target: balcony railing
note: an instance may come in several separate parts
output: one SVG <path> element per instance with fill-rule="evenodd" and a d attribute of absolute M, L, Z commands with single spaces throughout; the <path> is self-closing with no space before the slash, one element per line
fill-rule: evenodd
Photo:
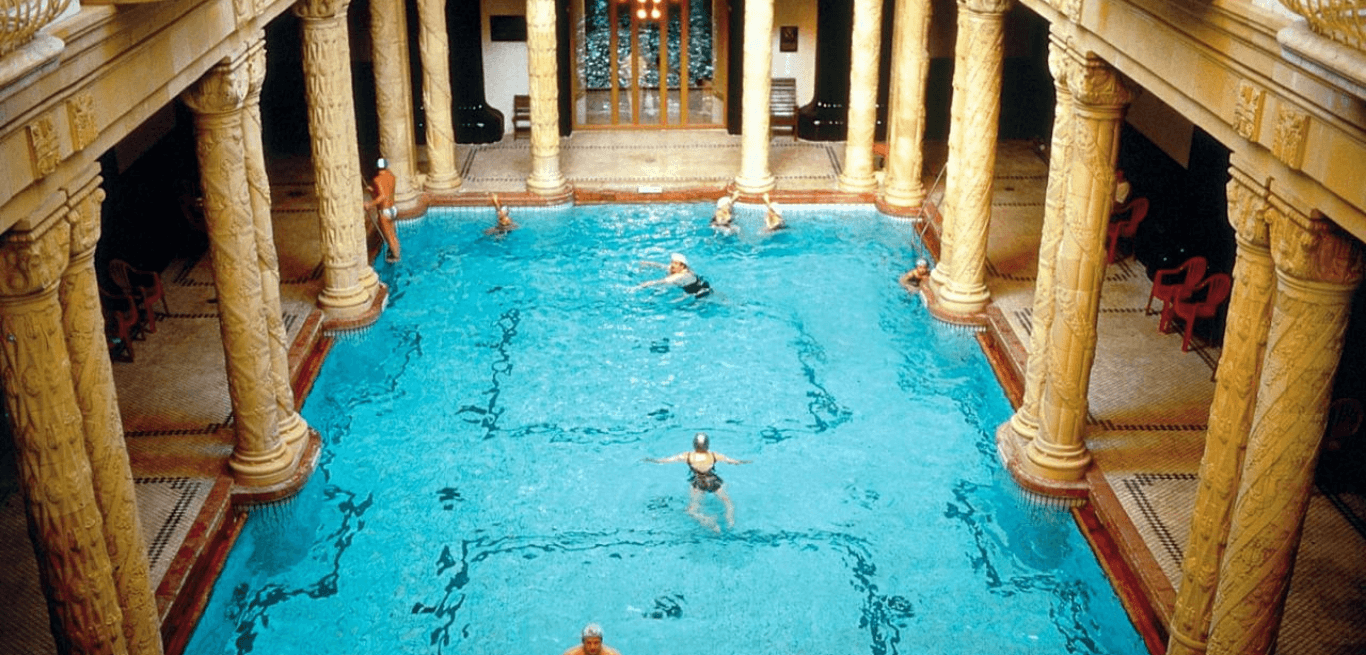
<path fill-rule="evenodd" d="M 67 7 L 71 0 L 0 0 L 0 56 L 4 56 L 29 42 L 35 33 L 60 16 Z"/>
<path fill-rule="evenodd" d="M 1309 27 L 1313 32 L 1346 46 L 1359 50 L 1366 50 L 1366 0 L 1278 0 L 1289 10 L 1305 18 Z"/>

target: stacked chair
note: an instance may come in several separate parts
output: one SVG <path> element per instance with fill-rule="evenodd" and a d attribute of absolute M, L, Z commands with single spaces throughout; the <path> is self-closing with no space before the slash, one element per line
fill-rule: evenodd
<path fill-rule="evenodd" d="M 156 304 L 160 302 L 165 314 L 169 314 L 169 308 L 159 272 L 138 270 L 122 260 L 115 259 L 109 263 L 109 278 L 117 289 L 100 288 L 100 292 L 106 325 L 106 339 L 112 356 L 117 360 L 130 362 L 134 360 L 133 341 L 145 338 L 145 334 L 156 332 Z"/>
<path fill-rule="evenodd" d="M 1188 351 L 1196 320 L 1212 318 L 1230 295 L 1232 282 L 1231 277 L 1224 273 L 1217 273 L 1206 276 L 1208 265 L 1206 258 L 1197 256 L 1187 260 L 1175 268 L 1158 270 L 1153 277 L 1153 283 L 1145 312 L 1152 313 L 1151 302 L 1155 299 L 1162 301 L 1158 330 L 1162 332 L 1170 331 L 1173 318 L 1179 318 L 1184 324 L 1182 352 Z"/>

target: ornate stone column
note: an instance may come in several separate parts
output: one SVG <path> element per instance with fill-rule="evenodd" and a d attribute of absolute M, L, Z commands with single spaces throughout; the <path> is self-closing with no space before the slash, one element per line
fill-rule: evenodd
<path fill-rule="evenodd" d="M 1055 257 L 1053 315 L 1047 346 L 1048 360 L 1047 382 L 1042 397 L 1039 435 L 1027 444 L 1023 472 L 1035 478 L 1067 483 L 1081 479 L 1092 459 L 1083 442 L 1090 376 L 1095 354 L 1099 298 L 1106 265 L 1105 237 L 1113 198 L 1114 169 L 1122 111 L 1132 97 L 1112 67 L 1095 57 L 1073 64 L 1066 77 L 1073 98 L 1075 117 L 1069 155 L 1063 229 Z"/>
<path fill-rule="evenodd" d="M 850 88 L 844 168 L 839 180 L 840 190 L 855 192 L 872 192 L 878 188 L 874 172 L 872 152 L 877 120 L 877 99 L 881 41 L 882 0 L 855 0 L 854 8 L 849 82 Z"/>
<path fill-rule="evenodd" d="M 569 192 L 568 184 L 560 169 L 560 161 L 557 61 L 556 44 L 556 0 L 527 0 L 527 40 L 529 75 L 529 93 L 531 105 L 531 172 L 526 182 L 528 190 L 538 195 L 550 197 L 566 196 Z"/>
<path fill-rule="evenodd" d="M 247 56 L 248 87 L 244 105 L 243 142 L 246 155 L 245 167 L 251 202 L 251 213 L 255 230 L 255 248 L 262 292 L 260 298 L 265 316 L 269 347 L 271 380 L 277 407 L 278 431 L 280 438 L 297 454 L 306 443 L 309 427 L 296 410 L 289 370 L 287 332 L 284 326 L 280 295 L 280 277 L 277 251 L 274 243 L 271 194 L 263 147 L 260 96 L 266 72 L 266 54 L 263 37 L 249 46 Z"/>
<path fill-rule="evenodd" d="M 248 87 L 247 63 L 240 57 L 231 62 L 218 64 L 182 95 L 187 105 L 195 112 L 196 144 L 204 195 L 204 214 L 208 230 L 230 397 L 232 401 L 236 442 L 229 463 L 240 485 L 265 486 L 282 481 L 292 474 L 295 459 L 277 433 L 277 410 L 264 308 L 251 198 L 244 161 L 244 104 Z"/>
<path fill-rule="evenodd" d="M 301 18 L 305 85 L 324 269 L 324 287 L 319 296 L 319 305 L 334 319 L 354 318 L 366 313 L 379 290 L 378 278 L 369 264 L 360 170 L 358 160 L 346 14 L 347 0 L 301 0 L 292 9 Z"/>
<path fill-rule="evenodd" d="M 457 189 L 462 183 L 456 166 L 454 129 L 451 109 L 452 103 L 448 41 L 443 0 L 418 0 L 419 26 L 419 47 L 421 55 L 423 104 L 426 126 L 426 145 L 429 167 L 425 185 L 428 190 L 447 191 Z"/>
<path fill-rule="evenodd" d="M 746 0 L 744 10 L 741 166 L 734 185 L 741 193 L 756 195 L 772 190 L 777 185 L 769 164 L 770 124 L 770 94 L 772 58 L 773 0 Z"/>
<path fill-rule="evenodd" d="M 1045 206 L 1032 309 L 1030 338 L 1021 405 L 998 433 L 998 439 L 1013 439 L 1008 446 L 1011 452 L 1036 436 L 1039 429 L 1039 405 L 1047 380 L 1049 337 L 1054 316 L 1055 270 L 1058 245 L 1062 238 L 1065 216 L 1067 181 L 1074 117 L 1073 99 L 1067 81 L 1069 62 L 1067 46 L 1054 34 L 1050 39 L 1048 63 L 1055 82 L 1055 110 L 1049 154 L 1049 173 L 1046 187 Z"/>
<path fill-rule="evenodd" d="M 150 655 L 162 653 L 159 615 L 149 580 L 147 546 L 142 534 L 132 473 L 127 452 L 104 329 L 104 322 L 93 259 L 100 232 L 100 204 L 104 197 L 96 167 L 88 172 L 89 183 L 71 193 L 66 217 L 70 230 L 70 261 L 62 275 L 59 291 L 66 344 L 70 359 L 74 394 L 83 419 L 84 448 L 89 462 L 95 500 L 103 518 L 103 533 L 123 622 L 123 632 L 129 653 Z"/>
<path fill-rule="evenodd" d="M 1220 562 L 1228 534 L 1233 503 L 1239 487 L 1243 455 L 1251 428 L 1275 289 L 1274 271 L 1269 246 L 1267 189 L 1234 167 L 1228 187 L 1229 220 L 1234 225 L 1238 246 L 1222 353 L 1220 358 L 1190 532 L 1182 567 L 1183 572 L 1172 617 L 1168 653 L 1186 655 L 1205 654 Z"/>
<path fill-rule="evenodd" d="M 91 481 L 92 473 L 84 442 L 83 416 L 77 401 L 58 291 L 59 278 L 67 266 L 71 238 L 65 207 L 58 207 L 35 225 L 12 228 L 0 247 L 0 309 L 0 373 L 13 432 L 19 478 L 40 575 L 59 652 L 113 654 L 128 653 L 102 517 Z"/>
<path fill-rule="evenodd" d="M 927 47 L 931 8 L 929 0 L 899 0 L 895 5 L 890 92 L 888 147 L 882 201 L 894 208 L 919 208 L 926 195 L 922 180 L 925 109 L 925 91 L 929 60 Z"/>
<path fill-rule="evenodd" d="M 1332 388 L 1332 379 L 1340 359 L 1343 337 L 1351 311 L 1352 295 L 1362 276 L 1362 244 L 1320 216 L 1306 217 L 1274 198 L 1270 231 L 1276 269 L 1277 287 L 1254 414 L 1214 600 L 1208 650 L 1211 655 L 1257 654 L 1270 652 L 1279 627 L 1291 568 L 1299 541 Z"/>
<path fill-rule="evenodd" d="M 403 0 L 370 0 L 371 32 L 378 120 L 380 153 L 386 160 L 396 179 L 395 204 L 405 208 L 413 205 L 418 198 L 417 175 L 413 125 L 414 121 L 405 10 Z"/>
<path fill-rule="evenodd" d="M 935 300 L 933 310 L 940 314 L 969 315 L 981 312 L 990 298 L 985 283 L 985 257 L 989 223 L 1000 106 L 1001 73 L 1003 66 L 1003 18 L 1011 0 L 958 0 L 958 11 L 949 148 L 941 240 L 940 262 L 931 275 Z"/>

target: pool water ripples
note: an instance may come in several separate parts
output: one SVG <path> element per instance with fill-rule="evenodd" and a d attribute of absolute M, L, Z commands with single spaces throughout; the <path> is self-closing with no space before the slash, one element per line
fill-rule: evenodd
<path fill-rule="evenodd" d="M 788 231 L 759 236 L 760 211 L 737 209 L 740 237 L 718 237 L 707 226 L 710 204 L 513 209 L 522 228 L 498 240 L 483 235 L 491 210 L 440 210 L 400 226 L 406 260 L 379 268 L 392 293 L 390 307 L 364 338 L 337 342 L 303 411 L 325 440 L 319 469 L 294 502 L 253 514 L 228 561 L 188 653 L 558 653 L 575 643 L 583 623 L 601 622 L 609 644 L 626 653 L 681 653 L 702 647 L 740 654 L 1083 653 L 1137 654 L 1145 651 L 1081 535 L 1065 513 L 1024 503 L 996 461 L 993 430 L 1011 411 L 971 333 L 944 329 L 896 281 L 923 248 L 909 225 L 856 207 L 787 207 Z M 698 429 L 710 433 L 713 449 L 752 464 L 717 466 L 737 507 L 736 525 L 715 534 L 687 516 L 687 466 L 642 463 L 686 450 Z M 665 261 L 682 251 L 718 293 L 693 300 L 675 288 L 631 289 L 664 271 L 637 267 L 638 260 Z M 721 517 L 720 501 L 708 495 L 703 510 Z"/>

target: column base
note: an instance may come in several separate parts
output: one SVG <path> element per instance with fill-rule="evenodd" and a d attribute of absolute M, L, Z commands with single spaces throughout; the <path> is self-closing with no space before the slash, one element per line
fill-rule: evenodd
<path fill-rule="evenodd" d="M 573 198 L 573 188 L 562 175 L 555 179 L 534 179 L 530 177 L 526 181 L 527 191 L 543 199 L 550 205 L 567 203 Z"/>
<path fill-rule="evenodd" d="M 326 334 L 358 330 L 368 327 L 376 321 L 382 312 L 387 300 L 387 286 L 379 282 L 378 289 L 369 303 L 357 308 L 348 308 L 348 312 L 344 314 L 334 314 L 330 307 L 322 307 L 326 316 L 320 329 Z"/>
<path fill-rule="evenodd" d="M 1023 451 L 1024 457 L 1021 461 L 1022 472 L 1032 477 L 1056 483 L 1072 483 L 1083 480 L 1092 462 L 1092 456 L 1083 444 L 1065 448 L 1045 443 L 1043 439 L 1035 438 L 1025 445 Z"/>
<path fill-rule="evenodd" d="M 461 187 L 463 181 L 457 172 L 452 172 L 448 173 L 436 174 L 429 173 L 424 182 L 424 188 L 429 191 L 438 192 L 446 192 L 453 191 Z"/>
<path fill-rule="evenodd" d="M 330 317 L 347 317 L 361 314 L 367 309 L 371 296 L 364 285 L 358 283 L 353 286 L 339 289 L 326 287 L 320 292 L 317 303 L 320 308 Z"/>
<path fill-rule="evenodd" d="M 985 312 L 981 311 L 974 313 L 959 313 L 945 306 L 939 296 L 939 292 L 932 279 L 920 285 L 919 290 L 922 294 L 928 311 L 936 319 L 949 324 L 984 330 L 990 326 L 990 321 Z"/>
<path fill-rule="evenodd" d="M 294 473 L 298 452 L 289 448 L 282 440 L 275 449 L 260 453 L 245 453 L 239 450 L 234 451 L 228 463 L 237 485 L 255 488 L 270 486 L 288 480 Z"/>
<path fill-rule="evenodd" d="M 286 417 L 279 421 L 278 433 L 282 441 L 286 443 L 291 449 L 298 449 L 302 441 L 307 438 L 309 427 L 299 414 L 291 408 L 286 409 L 282 407 L 278 409 L 279 415 Z"/>
<path fill-rule="evenodd" d="M 923 185 L 917 184 L 912 186 L 890 185 L 885 185 L 881 200 L 886 205 L 902 209 L 920 208 L 927 195 Z"/>
<path fill-rule="evenodd" d="M 1032 440 L 1038 435 L 1039 427 L 1038 418 L 1026 415 L 1023 409 L 1019 409 L 1012 416 L 1007 423 L 1010 430 L 1019 437 L 1021 443 L 1025 443 Z"/>
<path fill-rule="evenodd" d="M 734 188 L 745 195 L 749 195 L 758 196 L 771 191 L 776 187 L 776 179 L 771 173 L 761 178 L 749 178 L 742 175 L 735 178 L 734 184 Z"/>
<path fill-rule="evenodd" d="M 968 285 L 957 284 L 952 281 L 943 282 L 932 275 L 929 286 L 933 288 L 940 309 L 948 314 L 969 316 L 982 314 L 990 300 L 990 291 L 982 284 Z"/>
<path fill-rule="evenodd" d="M 232 499 L 233 505 L 257 505 L 277 502 L 294 495 L 302 489 L 316 469 L 321 449 L 321 439 L 318 432 L 309 427 L 305 439 L 301 442 L 296 461 L 288 477 L 274 484 L 248 487 L 238 484 L 233 490 Z"/>
<path fill-rule="evenodd" d="M 1076 480 L 1058 480 L 1034 474 L 1027 465 L 1028 459 L 1027 450 L 1034 440 L 1024 441 L 1011 427 L 1009 420 L 998 427 L 996 435 L 998 455 L 1003 465 L 1017 485 L 1026 491 L 1044 496 L 1068 499 L 1085 499 L 1089 497 L 1090 488 L 1084 477 Z"/>
<path fill-rule="evenodd" d="M 863 177 L 852 177 L 841 175 L 838 181 L 838 188 L 842 191 L 852 193 L 871 193 L 876 191 L 878 187 L 877 177 L 871 174 Z"/>

